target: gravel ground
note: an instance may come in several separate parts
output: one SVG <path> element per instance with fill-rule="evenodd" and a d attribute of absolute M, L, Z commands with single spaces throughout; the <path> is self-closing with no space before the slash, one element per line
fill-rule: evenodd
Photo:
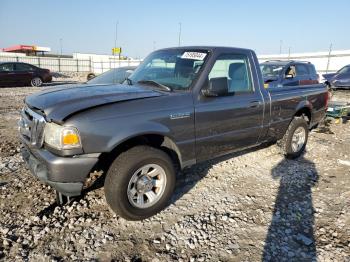
<path fill-rule="evenodd" d="M 311 132 L 306 154 L 296 160 L 285 160 L 279 153 L 277 146 L 262 147 L 201 164 L 183 171 L 179 176 L 176 192 L 168 208 L 152 218 L 139 222 L 130 222 L 116 216 L 108 208 L 101 187 L 87 192 L 84 196 L 64 206 L 56 206 L 54 193 L 50 187 L 42 184 L 30 174 L 20 157 L 16 125 L 24 96 L 41 88 L 1 88 L 0 94 L 0 261 L 209 261 L 350 261 L 350 124 L 331 121 L 329 125 Z M 350 91 L 336 91 L 333 98 L 350 102 Z"/>

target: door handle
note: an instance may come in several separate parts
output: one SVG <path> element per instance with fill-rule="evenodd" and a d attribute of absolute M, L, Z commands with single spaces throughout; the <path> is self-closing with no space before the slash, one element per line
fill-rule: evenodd
<path fill-rule="evenodd" d="M 260 101 L 253 101 L 249 103 L 249 107 L 252 108 L 259 107 L 261 103 Z"/>

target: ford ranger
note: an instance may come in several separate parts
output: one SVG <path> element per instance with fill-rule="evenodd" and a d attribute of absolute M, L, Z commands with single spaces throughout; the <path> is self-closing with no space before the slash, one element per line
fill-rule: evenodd
<path fill-rule="evenodd" d="M 115 213 L 127 219 L 138 220 L 150 217 L 166 207 L 174 190 L 177 171 L 203 161 L 268 142 L 278 142 L 287 158 L 297 158 L 303 151 L 307 143 L 309 131 L 323 119 L 327 109 L 328 93 L 324 84 L 265 88 L 257 57 L 252 50 L 226 47 L 204 47 L 198 46 L 162 49 L 151 53 L 123 84 L 82 85 L 50 88 L 26 97 L 19 124 L 20 137 L 23 143 L 23 157 L 34 175 L 57 191 L 59 196 L 79 196 L 90 173 L 96 170 L 105 170 L 104 190 L 107 203 Z"/>

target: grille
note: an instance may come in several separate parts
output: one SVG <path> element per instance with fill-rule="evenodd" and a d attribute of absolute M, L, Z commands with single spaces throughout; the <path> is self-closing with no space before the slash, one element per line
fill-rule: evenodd
<path fill-rule="evenodd" d="M 19 129 L 19 131 L 24 140 L 29 144 L 30 144 L 39 148 L 43 145 L 44 135 L 44 129 L 46 121 L 45 120 L 43 116 L 37 113 L 27 107 L 27 106 L 22 109 L 20 119 L 18 123 Z"/>

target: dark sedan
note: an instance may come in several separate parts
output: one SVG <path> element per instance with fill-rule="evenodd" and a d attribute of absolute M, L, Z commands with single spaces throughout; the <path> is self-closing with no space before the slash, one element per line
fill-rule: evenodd
<path fill-rule="evenodd" d="M 350 65 L 346 65 L 338 71 L 336 73 L 324 74 L 323 77 L 326 81 L 325 82 L 327 85 L 333 89 L 341 88 L 345 88 L 350 89 Z"/>
<path fill-rule="evenodd" d="M 126 67 L 121 67 L 112 69 L 98 76 L 93 78 L 86 83 L 90 84 L 114 84 L 123 83 L 133 72 L 136 68 L 136 66 L 124 66 Z"/>
<path fill-rule="evenodd" d="M 30 64 L 18 62 L 2 62 L 0 65 L 0 86 L 26 86 L 28 85 L 38 87 L 42 85 L 43 83 L 47 83 L 52 81 L 52 76 L 49 70 L 40 68 Z"/>

